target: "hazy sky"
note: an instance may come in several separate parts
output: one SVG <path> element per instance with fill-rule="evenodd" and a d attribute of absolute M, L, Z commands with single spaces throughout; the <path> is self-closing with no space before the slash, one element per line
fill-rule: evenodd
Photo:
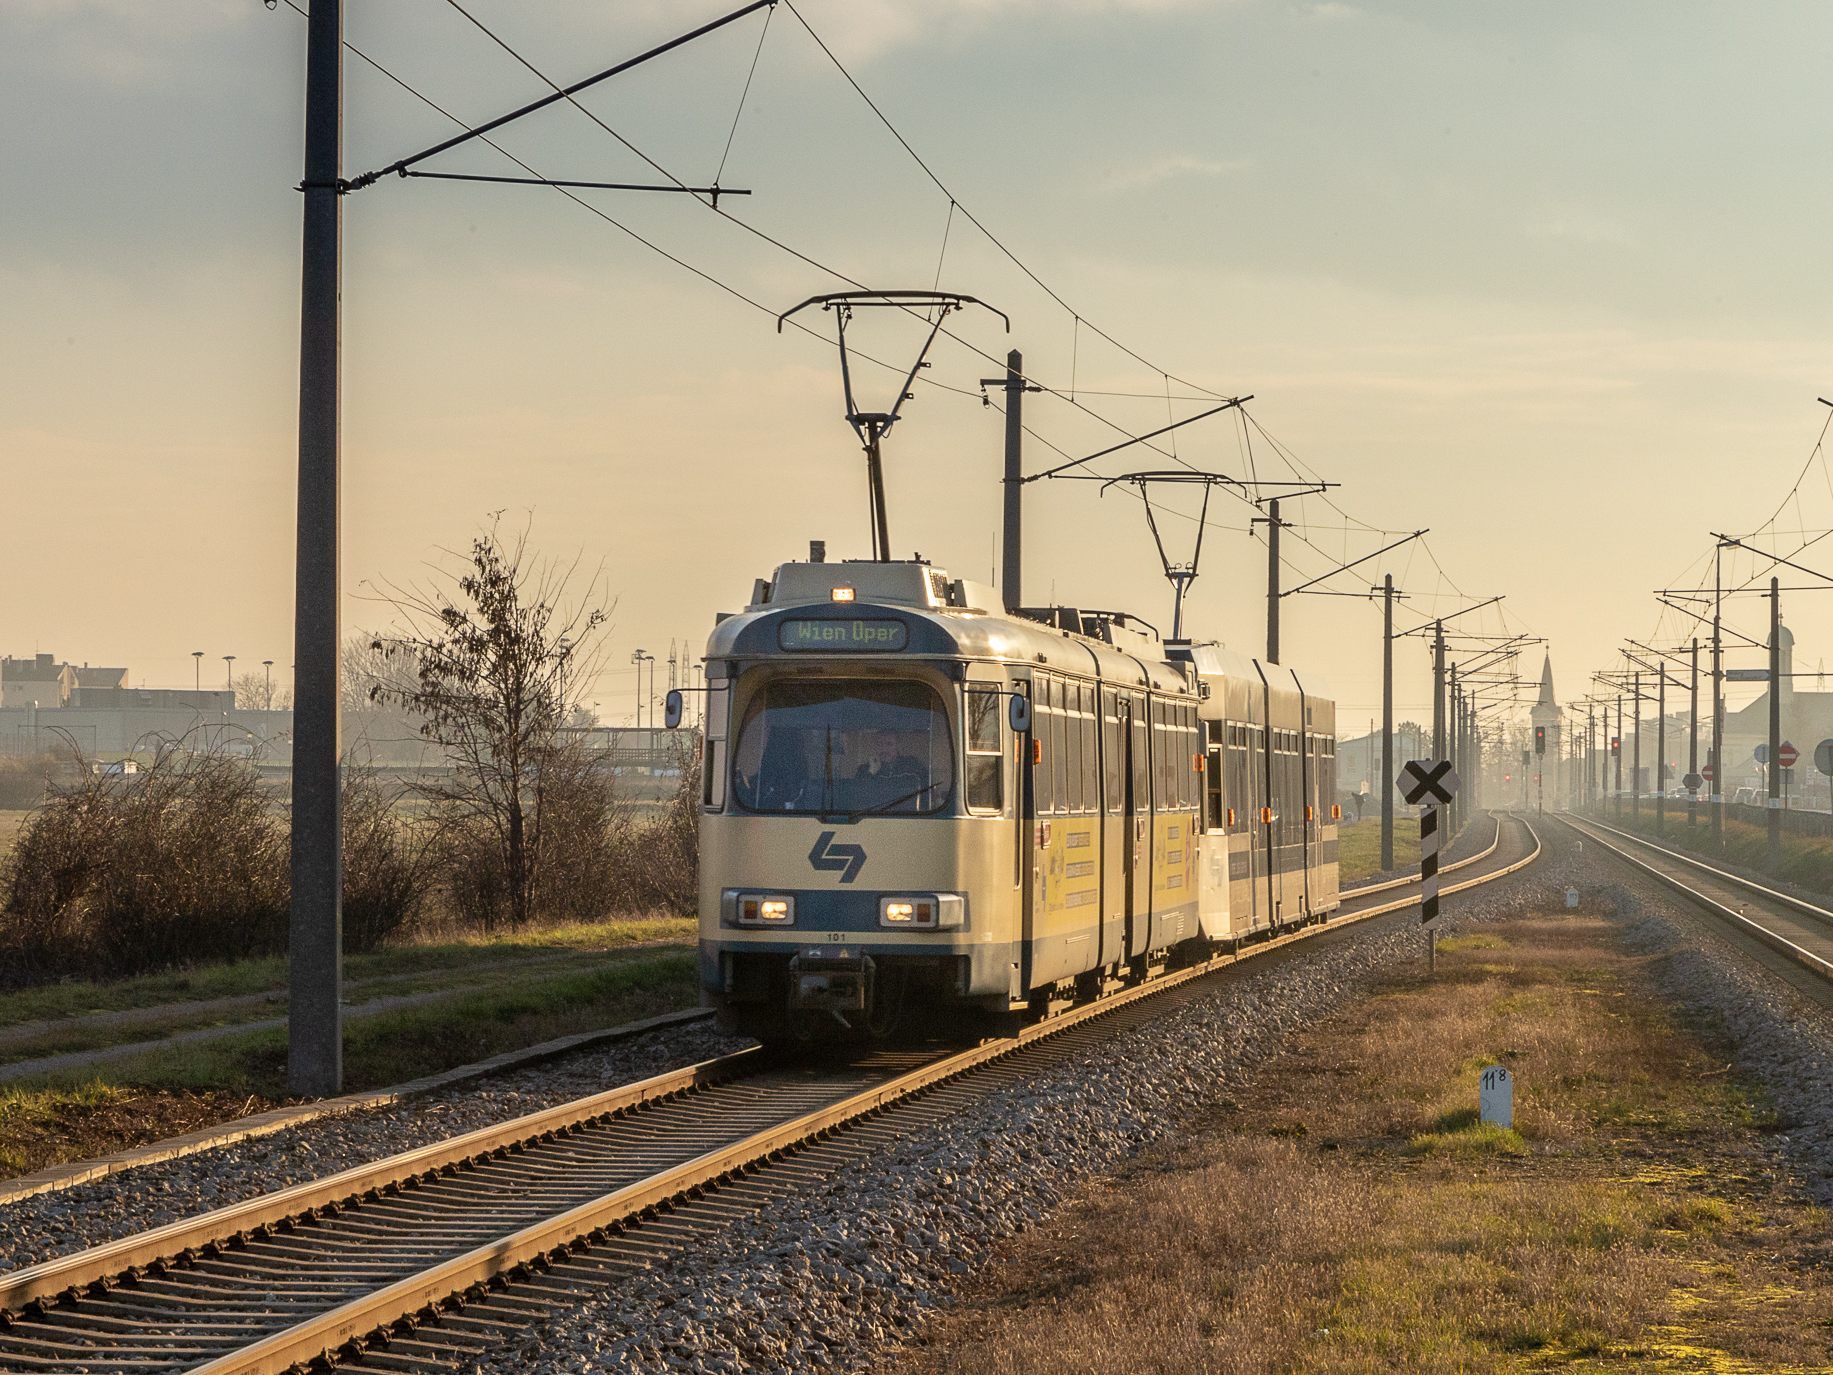
<path fill-rule="evenodd" d="M 1180 378 L 1251 402 L 1258 424 L 1329 481 L 1343 511 L 1379 530 L 1430 526 L 1432 555 L 1406 550 L 1328 585 L 1354 591 L 1394 571 L 1417 614 L 1504 592 L 1510 625 L 1550 637 L 1563 697 L 1625 636 L 1668 635 L 1648 590 L 1696 578 L 1710 529 L 1755 530 L 1789 493 L 1825 424 L 1833 277 L 1826 269 L 1833 10 L 1822 4 L 1318 4 L 1157 0 L 797 0 L 806 16 L 941 179 L 1071 310 L 1054 302 L 972 227 L 876 121 L 785 6 L 774 13 L 722 181 L 756 191 L 726 208 L 805 254 L 873 285 L 968 291 L 1013 317 L 960 316 L 962 339 L 991 355 L 1022 347 L 1030 372 L 1135 433 L 1202 408 L 1192 393 L 1077 327 L 1072 311 Z M 190 650 L 290 663 L 303 19 L 255 0 L 8 0 L 0 11 L 0 439 L 10 495 L 0 649 L 130 665 L 136 682 L 188 683 Z M 602 563 L 618 604 L 601 714 L 628 717 L 631 647 L 695 641 L 771 567 L 824 537 L 837 557 L 867 549 L 863 464 L 842 420 L 834 355 L 546 189 L 389 179 L 346 200 L 344 494 L 349 626 L 378 621 L 363 580 L 408 577 L 499 508 L 531 520 L 540 547 Z M 888 446 L 892 541 L 973 578 L 990 574 L 997 521 L 1001 420 L 974 397 L 922 385 Z M 713 178 L 760 32 L 757 16 L 583 97 L 600 118 L 684 180 Z M 1068 482 L 1028 490 L 1030 594 L 1169 617 L 1169 600 L 1137 501 Z M 443 0 L 350 2 L 347 38 L 460 118 L 477 122 L 542 93 L 540 82 Z M 555 80 L 575 79 L 722 12 L 721 5 L 465 0 L 469 10 Z M 682 196 L 585 193 L 595 206 L 773 311 L 841 283 Z M 1331 684 L 1357 727 L 1378 703 L 1379 618 L 1358 600 L 1299 597 L 1286 601 L 1286 660 Z M 1239 502 L 1218 495 L 1192 608 L 1196 628 L 1259 651 L 1265 554 Z M 354 58 L 348 63 L 346 165 L 352 175 L 436 141 L 454 126 Z M 577 111 L 560 105 L 504 133 L 504 144 L 552 177 L 652 181 L 656 174 Z M 1119 436 L 1060 398 L 1038 395 L 1027 416 L 1042 436 L 1080 456 Z M 1240 426 L 1219 418 L 1178 433 L 1180 460 L 1246 476 Z M 1291 511 L 1321 549 L 1350 558 L 1385 541 L 1314 499 Z M 1772 544 L 1833 526 L 1833 486 L 1816 463 Z M 1833 605 L 1804 593 L 1785 603 L 1810 670 L 1833 639 Z M 926 380 L 973 393 L 991 365 L 963 344 L 941 340 Z M 859 342 L 887 359 L 910 356 L 913 321 L 862 320 Z M 1424 654 L 1415 639 L 1400 647 L 1402 705 L 1425 700 Z M 430 167 L 514 173 L 501 155 L 475 145 Z M 1252 471 L 1291 476 L 1258 432 Z M 1290 580 L 1329 566 L 1294 539 Z M 1137 449 L 1102 470 L 1171 465 Z M 885 373 L 866 373 L 861 400 L 888 392 Z"/>

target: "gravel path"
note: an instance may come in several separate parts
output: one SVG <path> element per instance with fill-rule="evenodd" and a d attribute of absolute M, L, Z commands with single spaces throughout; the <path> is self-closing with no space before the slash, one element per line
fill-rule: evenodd
<path fill-rule="evenodd" d="M 1040 1221 L 1073 1193 L 1241 1087 L 1281 1050 L 1292 1034 L 1367 990 L 1379 972 L 1424 955 L 1416 926 L 1355 931 L 1327 947 L 1245 970 L 1211 995 L 976 1103 L 939 1124 L 913 1130 L 862 1168 L 844 1172 L 646 1273 L 468 1367 L 472 1375 L 546 1375 L 550 1372 L 728 1372 L 885 1369 L 887 1347 L 910 1339 L 966 1273 L 985 1262 L 998 1242 Z M 1543 862 L 1515 877 L 1448 902 L 1448 913 L 1458 926 L 1555 905 L 1572 874 L 1568 865 Z"/>
<path fill-rule="evenodd" d="M 0 1207 L 0 1273 L 364 1163 L 724 1053 L 745 1044 L 698 1024 L 666 1029 L 545 1064 L 473 1081 L 382 1108 L 314 1120 L 292 1129 L 168 1161 L 152 1163 Z"/>

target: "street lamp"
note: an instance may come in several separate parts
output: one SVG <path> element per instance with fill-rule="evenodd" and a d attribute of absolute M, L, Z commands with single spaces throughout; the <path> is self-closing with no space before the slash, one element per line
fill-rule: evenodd
<path fill-rule="evenodd" d="M 194 691 L 201 691 L 201 660 L 204 656 L 205 651 L 191 651 L 194 659 Z"/>
<path fill-rule="evenodd" d="M 646 661 L 653 665 L 654 656 L 639 648 L 632 652 L 631 661 L 636 667 L 636 725 L 639 730 L 642 726 L 644 697 L 643 666 Z M 653 680 L 653 666 L 650 672 Z"/>
<path fill-rule="evenodd" d="M 226 686 L 232 694 L 234 689 L 233 676 L 233 664 L 237 656 L 232 654 L 222 656 L 226 665 Z M 232 696 L 231 707 L 235 705 Z"/>
<path fill-rule="evenodd" d="M 271 671 L 274 661 L 270 659 L 262 660 L 264 671 L 264 685 L 263 710 L 272 710 Z"/>

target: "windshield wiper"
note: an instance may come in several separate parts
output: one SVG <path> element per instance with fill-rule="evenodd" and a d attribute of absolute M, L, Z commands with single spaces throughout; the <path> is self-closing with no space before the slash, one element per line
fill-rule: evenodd
<path fill-rule="evenodd" d="M 845 814 L 847 822 L 851 823 L 870 816 L 878 815 L 936 789 L 942 785 L 932 782 L 921 786 L 913 791 L 866 809 Z"/>

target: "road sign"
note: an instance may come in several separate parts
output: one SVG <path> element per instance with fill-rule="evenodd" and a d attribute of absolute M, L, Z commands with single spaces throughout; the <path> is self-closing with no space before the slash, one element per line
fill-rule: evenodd
<path fill-rule="evenodd" d="M 1768 682 L 1770 677 L 1769 670 L 1765 668 L 1737 668 L 1724 670 L 1722 675 L 1725 681 L 1750 682 Z"/>
<path fill-rule="evenodd" d="M 1410 804 L 1436 805 L 1450 802 L 1458 790 L 1460 781 L 1448 760 L 1411 760 L 1403 768 L 1399 784 L 1405 800 Z"/>
<path fill-rule="evenodd" d="M 1701 769 L 1701 776 L 1705 781 L 1710 782 L 1714 780 L 1716 776 L 1716 771 L 1714 765 L 1709 762 Z"/>
<path fill-rule="evenodd" d="M 1753 751 L 1753 756 L 1756 762 L 1761 765 L 1768 763 L 1768 748 L 1767 744 L 1758 744 Z"/>
<path fill-rule="evenodd" d="M 1833 739 L 1824 739 L 1815 748 L 1814 758 L 1817 769 L 1824 774 L 1833 776 Z"/>
<path fill-rule="evenodd" d="M 1682 784 L 1689 792 L 1696 792 L 1705 780 L 1701 774 L 1690 772 L 1682 778 Z M 1707 765 L 1708 772 L 1711 767 Z"/>
<path fill-rule="evenodd" d="M 1785 741 L 1778 747 L 1777 760 L 1782 769 L 1790 769 L 1798 762 L 1799 752 L 1791 742 Z"/>

